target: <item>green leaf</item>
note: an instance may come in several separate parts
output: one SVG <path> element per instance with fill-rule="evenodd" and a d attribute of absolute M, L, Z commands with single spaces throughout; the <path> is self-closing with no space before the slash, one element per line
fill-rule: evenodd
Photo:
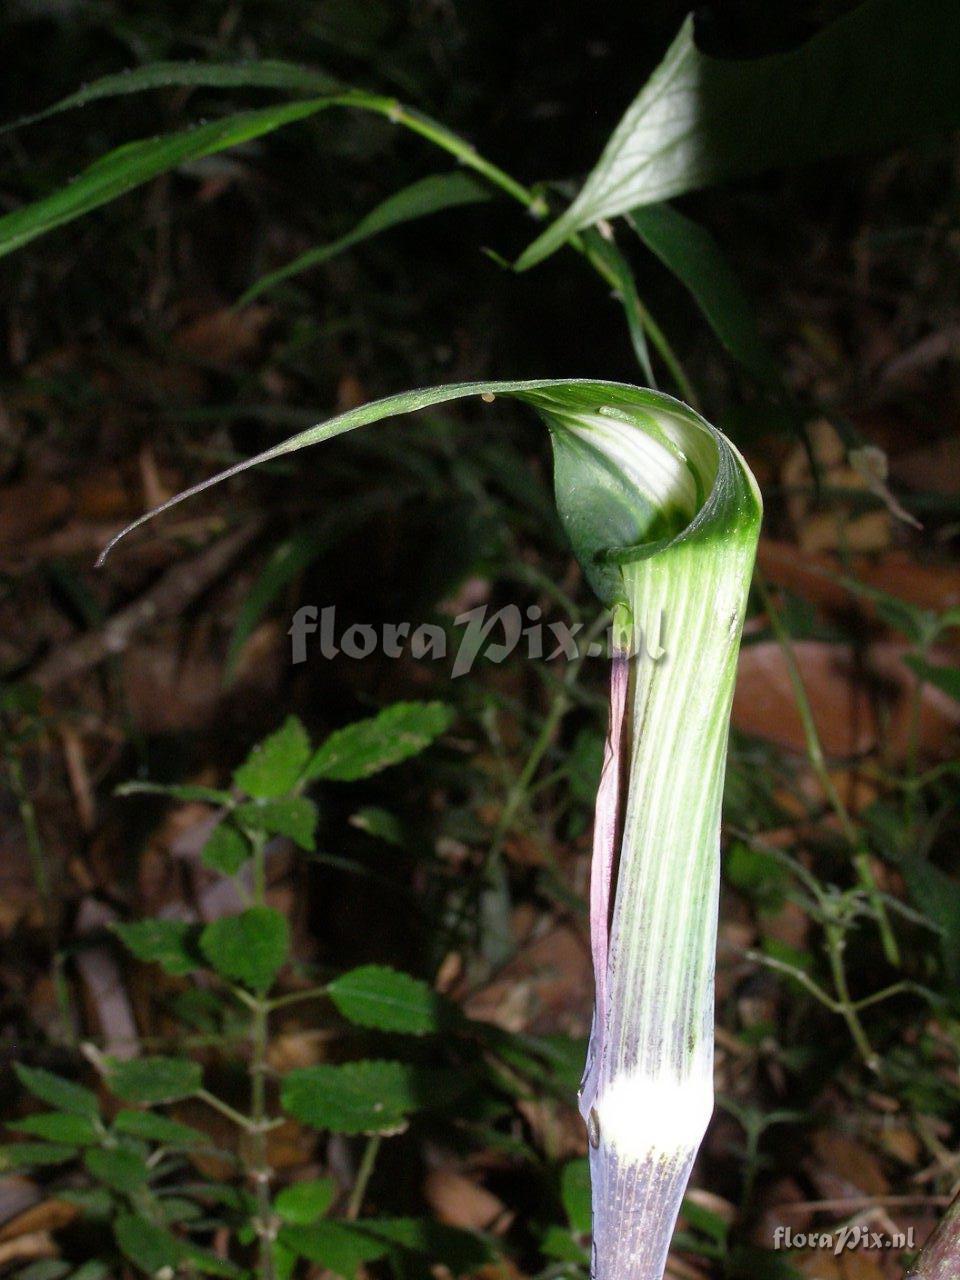
<path fill-rule="evenodd" d="M 443 1004 L 439 996 L 424 982 L 390 968 L 376 965 L 368 965 L 346 972 L 328 985 L 327 992 L 339 1011 L 353 1023 L 383 1031 L 422 1035 L 439 1030 L 443 1014 Z"/>
<path fill-rule="evenodd" d="M 99 1117 L 99 1105 L 95 1094 L 87 1088 L 76 1084 L 41 1068 L 31 1068 L 18 1063 L 14 1065 L 16 1074 L 23 1087 L 34 1096 L 58 1110 L 93 1119 Z"/>
<path fill-rule="evenodd" d="M 582 1265 L 589 1263 L 589 1255 L 583 1245 L 577 1241 L 569 1230 L 554 1224 L 547 1228 L 540 1241 L 540 1250 L 547 1257 Z"/>
<path fill-rule="evenodd" d="M 284 1078 L 281 1094 L 282 1105 L 289 1114 L 313 1127 L 343 1133 L 377 1133 L 397 1128 L 409 1114 L 425 1103 L 424 1089 L 418 1087 L 418 1071 L 407 1064 L 393 1061 L 368 1060 L 340 1065 L 325 1064 L 293 1070 Z"/>
<path fill-rule="evenodd" d="M 561 1175 L 561 1199 L 572 1231 L 580 1236 L 589 1234 L 591 1227 L 591 1203 L 589 1165 L 587 1159 L 576 1159 L 568 1162 L 563 1168 Z"/>
<path fill-rule="evenodd" d="M 237 63 L 156 62 L 103 77 L 40 112 L 19 119 L 0 128 L 0 135 L 66 111 L 83 107 L 95 101 L 163 88 L 202 87 L 218 89 L 239 88 L 260 88 L 319 94 L 336 92 L 342 85 L 324 72 L 276 60 L 262 60 Z"/>
<path fill-rule="evenodd" d="M 590 257 L 603 263 L 616 282 L 616 297 L 623 309 L 633 350 L 645 379 L 650 386 L 656 386 L 656 380 L 651 362 L 644 324 L 644 309 L 640 299 L 633 271 L 630 264 L 612 240 L 592 228 L 584 232 L 583 240 Z"/>
<path fill-rule="evenodd" d="M 240 982 L 258 992 L 266 992 L 289 955 L 289 927 L 286 919 L 280 912 L 269 906 L 254 906 L 236 915 L 214 921 L 204 929 L 200 941 L 201 950 L 215 970 L 226 979 Z"/>
<path fill-rule="evenodd" d="M 208 1142 L 207 1137 L 198 1130 L 162 1115 L 147 1111 L 125 1109 L 118 1112 L 113 1121 L 112 1127 L 115 1132 L 124 1133 L 145 1141 L 155 1142 L 172 1147 L 190 1147 Z"/>
<path fill-rule="evenodd" d="M 954 127 L 960 119 L 960 11 L 952 0 L 866 0 L 790 52 L 742 61 L 712 58 L 695 48 L 693 16 L 687 18 L 666 55 L 613 132 L 602 155 L 574 202 L 522 255 L 516 266 L 524 270 L 554 252 L 577 230 L 607 218 L 702 187 L 763 170 L 857 152 L 886 149 L 916 137 Z"/>
<path fill-rule="evenodd" d="M 337 1185 L 332 1178 L 328 1177 L 295 1183 L 281 1190 L 276 1197 L 273 1208 L 283 1222 L 293 1225 L 311 1225 L 324 1215 L 333 1203 L 337 1193 Z"/>
<path fill-rule="evenodd" d="M 389 1245 L 364 1233 L 348 1223 L 325 1221 L 312 1225 L 303 1226 L 285 1225 L 279 1230 L 278 1243 L 295 1254 L 321 1266 L 346 1280 L 353 1280 L 361 1264 L 379 1259 L 389 1252 Z"/>
<path fill-rule="evenodd" d="M 110 1273 L 107 1264 L 97 1259 L 93 1259 L 84 1263 L 72 1272 L 71 1280 L 106 1280 Z"/>
<path fill-rule="evenodd" d="M 923 856 L 901 850 L 893 859 L 903 875 L 911 901 L 939 931 L 944 968 L 952 984 L 960 983 L 960 882 Z"/>
<path fill-rule="evenodd" d="M 932 685 L 955 700 L 960 701 L 960 667 L 953 667 L 932 664 L 914 655 L 908 655 L 903 660 L 919 679 Z"/>
<path fill-rule="evenodd" d="M 221 822 L 213 831 L 203 847 L 201 854 L 201 862 L 207 867 L 228 876 L 235 875 L 248 860 L 252 851 L 248 840 L 234 826 L 227 822 Z"/>
<path fill-rule="evenodd" d="M 264 832 L 271 835 L 281 835 L 293 840 L 300 848 L 312 852 L 315 848 L 315 834 L 318 818 L 316 804 L 302 796 L 294 796 L 286 798 L 269 801 L 252 801 L 237 806 L 233 814 L 235 821 L 247 830 Z"/>
<path fill-rule="evenodd" d="M 477 1234 L 430 1219 L 397 1217 L 393 1218 L 365 1219 L 356 1224 L 358 1229 L 375 1237 L 387 1240 L 405 1250 L 423 1254 L 432 1259 L 442 1258 L 445 1266 L 455 1275 L 475 1271 L 491 1260 L 491 1250 Z"/>
<path fill-rule="evenodd" d="M 184 1245 L 162 1228 L 136 1214 L 119 1214 L 113 1225 L 114 1236 L 121 1253 L 131 1262 L 152 1278 L 162 1271 L 175 1271 L 185 1254 Z"/>
<path fill-rule="evenodd" d="M 38 1167 L 64 1163 L 73 1159 L 79 1154 L 75 1147 L 57 1144 L 37 1143 L 10 1143 L 0 1146 L 0 1170 Z"/>
<path fill-rule="evenodd" d="M 132 1152 L 119 1148 L 108 1149 L 102 1148 L 94 1148 L 87 1151 L 84 1158 L 87 1169 L 91 1176 L 111 1189 L 123 1194 L 135 1193 L 148 1182 L 150 1172 L 142 1157 Z"/>
<path fill-rule="evenodd" d="M 93 163 L 71 182 L 41 200 L 0 217 L 0 256 L 13 252 L 36 238 L 101 206 L 159 175 L 185 163 L 195 161 L 266 134 L 286 124 L 304 119 L 331 105 L 334 99 L 311 99 L 237 114 L 175 134 L 131 142 L 110 152 Z"/>
<path fill-rule="evenodd" d="M 125 1101 L 136 1103 L 159 1103 L 176 1101 L 193 1095 L 202 1085 L 202 1072 L 199 1064 L 185 1058 L 156 1056 L 124 1061 L 110 1061 L 107 1068 L 107 1084 L 115 1095 Z"/>
<path fill-rule="evenodd" d="M 744 367 L 761 381 L 771 383 L 777 380 L 777 367 L 759 332 L 755 310 L 716 241 L 709 232 L 667 204 L 655 204 L 628 212 L 626 220 L 644 243 L 688 289 L 722 344 Z"/>
<path fill-rule="evenodd" d="M 101 1139 L 102 1133 L 92 1118 L 75 1114 L 51 1112 L 23 1117 L 10 1122 L 10 1127 L 23 1133 L 55 1143 L 83 1146 L 97 1144 Z"/>
<path fill-rule="evenodd" d="M 121 785 L 116 788 L 115 794 L 124 797 L 143 794 L 163 796 L 185 803 L 205 803 L 219 807 L 228 807 L 233 800 L 228 792 L 206 787 L 186 784 L 167 784 L 133 781 Z"/>
<path fill-rule="evenodd" d="M 376 806 L 369 806 L 361 809 L 351 816 L 349 820 L 351 825 L 373 837 L 395 846 L 403 846 L 403 832 L 399 821 L 395 815 L 387 810 Z"/>
<path fill-rule="evenodd" d="M 355 245 L 397 225 L 455 207 L 491 199 L 489 189 L 475 177 L 460 171 L 431 175 L 415 182 L 384 200 L 362 219 L 353 230 L 327 244 L 308 250 L 281 268 L 259 279 L 240 299 L 238 305 L 243 305 L 282 282 L 308 269 L 318 266 Z"/>
<path fill-rule="evenodd" d="M 371 718 L 354 723 L 330 735 L 315 753 L 306 770 L 306 777 L 311 780 L 352 781 L 367 777 L 422 752 L 448 728 L 453 718 L 452 710 L 441 702 L 425 703 L 396 703 Z"/>
<path fill-rule="evenodd" d="M 311 746 L 304 726 L 296 716 L 290 715 L 280 729 L 255 746 L 244 763 L 233 774 L 236 787 L 255 799 L 275 799 L 287 795 L 297 783 L 311 755 Z"/>
<path fill-rule="evenodd" d="M 132 954 L 144 963 L 157 963 L 168 973 L 179 977 L 193 972 L 201 965 L 196 951 L 197 926 L 186 922 L 160 919 L 147 919 L 127 924 L 113 924 L 113 930 Z"/>

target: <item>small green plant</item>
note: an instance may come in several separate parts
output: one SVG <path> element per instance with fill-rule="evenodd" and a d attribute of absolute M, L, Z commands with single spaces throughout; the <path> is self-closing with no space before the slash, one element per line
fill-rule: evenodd
<path fill-rule="evenodd" d="M 482 1263 L 489 1251 L 481 1239 L 423 1219 L 358 1217 L 382 1135 L 402 1132 L 414 1112 L 447 1108 L 463 1089 L 463 1078 L 417 1058 L 375 1058 L 298 1067 L 274 1083 L 268 1063 L 272 1014 L 299 1002 L 322 1000 L 346 1022 L 378 1033 L 425 1038 L 456 1022 L 455 1013 L 423 981 L 387 967 L 367 964 L 324 982 L 282 990 L 277 981 L 291 961 L 288 922 L 267 900 L 267 853 L 269 840 L 281 835 L 306 852 L 314 850 L 319 810 L 305 792 L 318 784 L 357 782 L 420 753 L 448 729 L 452 711 L 442 703 L 399 703 L 332 734 L 315 750 L 302 723 L 293 716 L 254 749 L 234 773 L 231 790 L 135 782 L 120 788 L 124 795 L 151 793 L 216 807 L 220 819 L 201 852 L 205 866 L 237 884 L 248 901 L 242 910 L 204 925 L 157 917 L 115 926 L 119 939 L 138 961 L 157 965 L 172 977 L 214 979 L 232 1034 L 246 1044 L 247 1106 L 240 1107 L 205 1085 L 203 1065 L 187 1055 L 153 1055 L 120 1060 L 86 1047 L 110 1102 L 90 1090 L 41 1068 L 16 1067 L 22 1087 L 54 1110 L 23 1116 L 11 1126 L 30 1139 L 6 1144 L 1 1151 L 5 1169 L 81 1165 L 88 1185 L 57 1187 L 56 1193 L 110 1232 L 115 1250 L 146 1275 L 244 1275 L 253 1261 L 259 1276 L 283 1280 L 303 1258 L 349 1278 L 364 1261 L 438 1255 L 460 1271 Z M 363 1157 L 348 1199 L 331 1177 L 321 1177 L 278 1188 L 270 1160 L 270 1135 L 287 1116 L 315 1130 L 366 1136 Z M 188 1101 L 214 1109 L 235 1131 L 238 1141 L 228 1151 L 215 1147 L 201 1129 L 176 1119 L 168 1109 Z M 205 1155 L 235 1166 L 237 1179 L 224 1181 L 198 1176 L 192 1160 Z M 214 1252 L 206 1241 L 225 1230 L 229 1243 Z"/>

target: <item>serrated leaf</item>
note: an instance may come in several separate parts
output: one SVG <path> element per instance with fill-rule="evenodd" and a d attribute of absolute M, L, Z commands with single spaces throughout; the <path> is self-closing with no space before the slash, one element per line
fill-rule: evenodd
<path fill-rule="evenodd" d="M 452 208 L 491 199 L 491 190 L 476 178 L 460 171 L 426 176 L 388 197 L 367 214 L 351 231 L 331 242 L 306 251 L 283 267 L 258 280 L 240 299 L 238 305 L 245 305 L 261 294 L 295 275 L 321 264 L 354 246 L 397 225 Z"/>
<path fill-rule="evenodd" d="M 381 711 L 377 716 L 354 723 L 330 735 L 315 753 L 306 770 L 306 777 L 311 780 L 352 781 L 367 777 L 422 752 L 448 728 L 453 718 L 452 710 L 442 702 L 425 703 L 397 703 Z"/>
<path fill-rule="evenodd" d="M 744 367 L 762 382 L 774 383 L 778 378 L 776 365 L 759 332 L 755 310 L 720 247 L 708 231 L 667 204 L 660 203 L 633 210 L 626 215 L 626 220 L 643 242 L 687 288 L 722 344 Z"/>
<path fill-rule="evenodd" d="M 337 1193 L 337 1185 L 332 1178 L 328 1177 L 295 1183 L 281 1190 L 277 1195 L 274 1202 L 274 1210 L 283 1222 L 293 1225 L 311 1225 L 324 1215 L 333 1203 Z"/>
<path fill-rule="evenodd" d="M 84 1162 L 91 1176 L 111 1189 L 123 1194 L 135 1193 L 149 1181 L 150 1172 L 143 1159 L 132 1152 L 119 1148 L 92 1148 L 85 1153 Z"/>
<path fill-rule="evenodd" d="M 276 800 L 251 801 L 238 805 L 234 811 L 234 819 L 242 827 L 272 835 L 281 835 L 293 840 L 299 847 L 309 852 L 315 850 L 315 834 L 318 818 L 316 805 L 305 797 L 295 796 Z"/>
<path fill-rule="evenodd" d="M 569 1224 L 574 1233 L 581 1235 L 589 1234 L 591 1227 L 591 1198 L 589 1165 L 587 1159 L 578 1159 L 567 1162 L 561 1173 L 561 1198 Z"/>
<path fill-rule="evenodd" d="M 356 1024 L 385 1031 L 421 1035 L 439 1030 L 443 1013 L 443 1005 L 439 996 L 424 982 L 385 966 L 368 965 L 347 972 L 330 983 L 326 991 L 342 1015 Z"/>
<path fill-rule="evenodd" d="M 235 875 L 250 857 L 252 851 L 248 841 L 234 826 L 226 822 L 221 822 L 213 831 L 203 847 L 200 857 L 203 865 L 224 875 Z"/>
<path fill-rule="evenodd" d="M 286 917 L 270 906 L 254 906 L 236 915 L 214 921 L 204 929 L 200 941 L 201 950 L 215 970 L 226 979 L 240 982 L 258 992 L 266 991 L 287 959 L 289 950 L 289 928 Z"/>
<path fill-rule="evenodd" d="M 75 1114 L 51 1112 L 23 1117 L 10 1122 L 10 1127 L 20 1132 L 55 1143 L 83 1146 L 95 1144 L 101 1140 L 101 1131 L 90 1117 Z"/>
<path fill-rule="evenodd" d="M 76 1147 L 50 1143 L 19 1143 L 15 1142 L 0 1146 L 0 1170 L 37 1167 L 64 1163 L 76 1157 L 79 1153 Z"/>
<path fill-rule="evenodd" d="M 237 787 L 252 798 L 271 800 L 287 795 L 297 783 L 310 757 L 311 747 L 305 728 L 297 717 L 290 715 L 281 728 L 253 748 L 246 760 L 234 773 L 233 778 Z"/>
<path fill-rule="evenodd" d="M 160 1103 L 176 1101 L 193 1095 L 202 1086 L 202 1072 L 199 1064 L 185 1058 L 156 1056 L 124 1061 L 110 1061 L 107 1068 L 107 1084 L 115 1095 L 125 1101 L 137 1103 Z"/>
<path fill-rule="evenodd" d="M 19 1063 L 14 1065 L 16 1074 L 23 1087 L 34 1096 L 58 1110 L 95 1119 L 99 1114 L 99 1106 L 96 1096 L 92 1091 L 41 1068 L 31 1068 Z"/>
<path fill-rule="evenodd" d="M 159 1114 L 147 1111 L 125 1109 L 117 1113 L 112 1124 L 114 1131 L 130 1135 L 145 1141 L 155 1142 L 172 1147 L 188 1147 L 205 1143 L 209 1140 L 198 1130 Z"/>
<path fill-rule="evenodd" d="M 138 959 L 146 963 L 156 963 L 168 973 L 175 976 L 182 976 L 196 971 L 200 966 L 200 960 L 196 952 L 197 926 L 187 922 L 161 919 L 146 919 L 126 924 L 113 924 L 113 930 L 131 953 Z"/>
<path fill-rule="evenodd" d="M 716 59 L 696 48 L 693 15 L 687 18 L 663 60 L 622 117 L 576 200 L 522 255 L 517 265 L 522 270 L 551 254 L 576 231 L 604 219 L 708 185 L 772 168 L 899 145 L 903 140 L 955 126 L 960 118 L 960 11 L 952 0 L 915 0 L 905 8 L 899 0 L 866 0 L 790 52 L 746 60 Z"/>
<path fill-rule="evenodd" d="M 392 1061 L 369 1060 L 338 1065 L 325 1064 L 293 1070 L 284 1079 L 281 1092 L 282 1105 L 290 1115 L 316 1128 L 345 1133 L 377 1133 L 393 1129 L 426 1101 L 422 1088 L 418 1088 L 418 1072 L 408 1064 Z"/>
<path fill-rule="evenodd" d="M 325 1221 L 311 1225 L 284 1225 L 278 1235 L 278 1242 L 297 1256 L 318 1264 L 344 1280 L 353 1280 L 361 1264 L 383 1258 L 389 1251 L 389 1245 L 343 1222 Z"/>

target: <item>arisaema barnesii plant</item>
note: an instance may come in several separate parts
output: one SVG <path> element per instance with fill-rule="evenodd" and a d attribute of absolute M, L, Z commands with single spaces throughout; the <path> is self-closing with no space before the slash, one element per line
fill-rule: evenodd
<path fill-rule="evenodd" d="M 596 810 L 590 909 L 596 1004 L 580 1103 L 588 1134 L 593 1192 L 594 1274 L 601 1280 L 659 1280 L 691 1168 L 712 1111 L 713 983 L 719 884 L 719 824 L 729 716 L 742 623 L 761 517 L 759 489 L 741 456 L 726 438 L 685 405 L 661 393 L 621 384 L 580 380 L 460 384 L 403 394 L 365 405 L 316 426 L 170 500 L 158 512 L 247 468 L 402 413 L 469 396 L 507 396 L 534 407 L 552 434 L 557 510 L 591 586 L 612 614 L 612 673 L 609 730 Z"/>

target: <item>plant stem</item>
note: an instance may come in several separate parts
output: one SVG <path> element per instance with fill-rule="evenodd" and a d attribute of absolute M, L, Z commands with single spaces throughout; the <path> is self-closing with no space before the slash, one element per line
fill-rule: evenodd
<path fill-rule="evenodd" d="M 273 1244 L 276 1233 L 270 1190 L 273 1171 L 270 1164 L 268 1146 L 268 1131 L 273 1126 L 267 1111 L 267 1086 L 270 1001 L 262 995 L 251 1003 L 250 1041 L 251 1047 L 250 1073 L 251 1079 L 251 1098 L 249 1126 L 252 1153 L 247 1172 L 253 1182 L 257 1206 L 257 1215 L 254 1225 L 259 1242 L 259 1280 L 275 1280 Z M 258 906 L 265 906 L 266 884 L 266 840 L 262 833 L 255 833 L 252 838 L 253 854 L 253 903 Z"/>
<path fill-rule="evenodd" d="M 345 1210 L 345 1218 L 349 1221 L 356 1220 L 360 1213 L 382 1140 L 381 1135 L 372 1135 L 367 1142 L 361 1160 L 356 1179 Z"/>
<path fill-rule="evenodd" d="M 376 112 L 409 129 L 451 155 L 522 205 L 536 218 L 541 219 L 550 211 L 543 196 L 522 184 L 505 171 L 481 155 L 468 143 L 441 125 L 392 99 L 376 98 L 362 93 L 353 102 L 349 94 L 344 97 L 344 105 L 353 105 Z M 638 297 L 637 308 L 641 323 L 649 338 L 658 351 L 683 398 L 695 403 L 695 394 L 680 362 L 663 331 Z M 579 235 L 573 235 L 567 241 L 615 291 L 619 292 L 620 283 L 607 264 L 587 247 Z"/>

